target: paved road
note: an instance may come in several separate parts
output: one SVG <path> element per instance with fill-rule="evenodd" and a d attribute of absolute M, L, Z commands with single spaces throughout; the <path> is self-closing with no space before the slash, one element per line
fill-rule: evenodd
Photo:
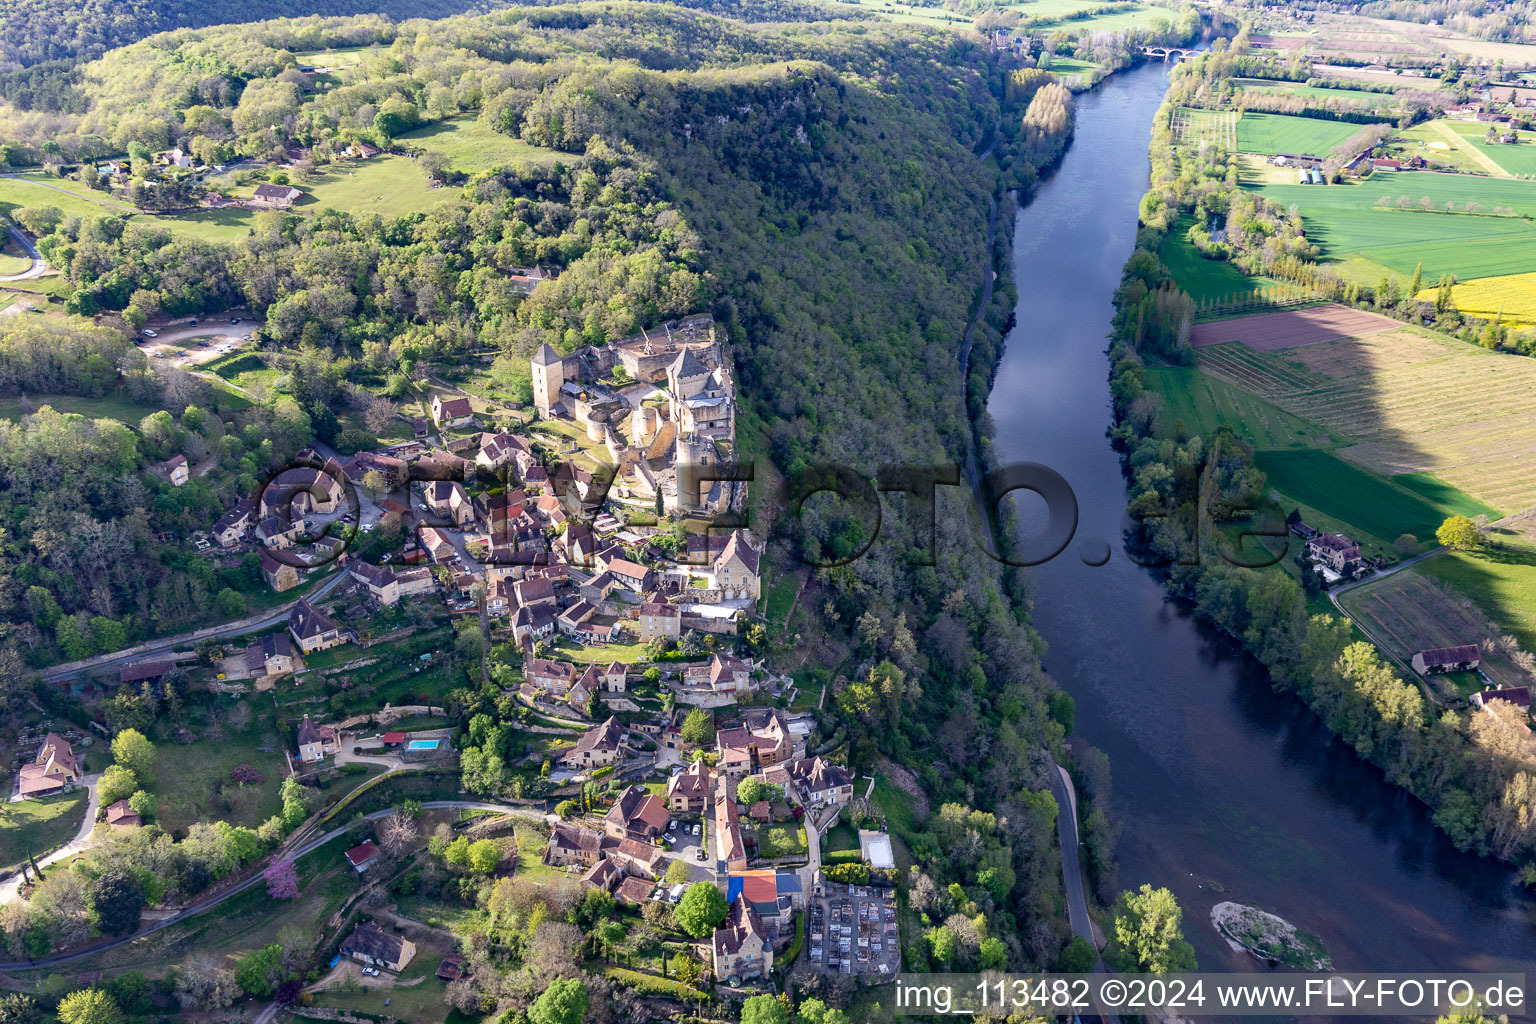
<path fill-rule="evenodd" d="M 38 867 L 45 868 L 89 848 L 96 823 L 99 806 L 99 794 L 97 784 L 100 778 L 99 773 L 81 777 L 81 784 L 87 789 L 88 799 L 82 823 L 74 838 L 54 852 L 37 861 Z M 0 883 L 0 905 L 13 902 L 18 896 L 23 875 L 19 872 Z"/>
<path fill-rule="evenodd" d="M 18 281 L 32 279 L 40 276 L 46 272 L 48 267 L 33 243 L 18 227 L 13 225 L 9 227 L 11 236 L 24 248 L 31 260 L 31 264 L 28 270 L 12 275 L 0 276 L 0 282 Z"/>
<path fill-rule="evenodd" d="M 264 615 L 148 642 L 136 648 L 53 667 L 42 671 L 42 677 L 49 682 L 74 677 L 84 670 L 119 667 L 123 664 L 153 657 L 208 639 L 223 639 L 264 629 L 286 620 L 296 600 Z M 307 596 L 310 601 L 318 601 L 327 595 L 348 578 L 348 573 L 341 571 Z"/>
<path fill-rule="evenodd" d="M 264 884 L 263 874 L 258 871 L 241 883 L 221 893 L 189 906 L 174 916 L 154 923 L 132 934 L 84 949 L 38 960 L 0 963 L 0 971 L 26 970 L 51 968 L 121 946 L 199 915 L 257 884 Z M 503 813 L 537 817 L 547 821 L 548 816 L 524 808 L 479 801 L 430 801 L 422 804 L 424 809 L 490 810 Z M 351 822 L 307 841 L 285 855 L 292 859 L 302 857 L 347 832 Z M 390 807 L 366 815 L 367 820 L 378 820 L 397 809 Z"/>
<path fill-rule="evenodd" d="M 1056 765 L 1056 774 L 1053 780 L 1052 791 L 1058 805 L 1058 832 L 1062 855 L 1064 887 L 1067 895 L 1069 920 L 1075 934 L 1084 938 L 1097 950 L 1098 948 L 1086 900 L 1081 866 L 1075 793 L 1070 777 L 1064 767 Z"/>

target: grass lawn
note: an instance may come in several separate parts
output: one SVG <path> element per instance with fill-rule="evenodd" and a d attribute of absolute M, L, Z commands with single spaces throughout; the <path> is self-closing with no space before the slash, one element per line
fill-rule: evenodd
<path fill-rule="evenodd" d="M 382 156 L 371 159 L 335 165 L 318 172 L 313 180 L 299 185 L 308 195 L 296 205 L 299 211 L 309 213 L 330 208 L 358 215 L 377 214 L 387 220 L 414 212 L 421 212 L 458 200 L 459 192 L 453 188 L 432 188 L 424 170 L 412 159 L 396 156 Z"/>
<path fill-rule="evenodd" d="M 1159 257 L 1173 275 L 1177 284 L 1195 300 L 1220 299 L 1249 293 L 1275 283 L 1269 279 L 1250 277 L 1231 262 L 1206 258 L 1189 242 L 1186 236 L 1194 221 L 1192 216 L 1181 216 L 1166 236 L 1158 252 Z"/>
<path fill-rule="evenodd" d="M 860 846 L 856 829 L 846 823 L 839 823 L 825 835 L 823 847 L 826 853 L 846 851 L 860 852 Z"/>
<path fill-rule="evenodd" d="M 1503 546 L 1465 553 L 1453 552 L 1428 560 L 1414 569 L 1443 582 L 1478 605 L 1500 629 L 1516 635 L 1525 651 L 1536 651 L 1536 549 L 1528 540 L 1502 531 L 1496 535 Z"/>
<path fill-rule="evenodd" d="M 0 276 L 6 276 L 26 271 L 31 265 L 30 258 L 22 247 L 8 231 L 4 230 L 0 235 Z"/>
<path fill-rule="evenodd" d="M 120 215 L 133 212 L 130 208 L 111 198 L 105 193 L 88 190 L 78 182 L 41 175 L 31 175 L 18 178 L 0 178 L 0 214 L 11 215 L 16 208 L 53 206 L 65 214 L 93 218 L 115 213 Z"/>
<path fill-rule="evenodd" d="M 71 794 L 0 804 L 0 867 L 16 864 L 28 856 L 41 857 L 73 838 L 80 826 L 86 803 L 86 795 L 83 790 Z"/>
<path fill-rule="evenodd" d="M 271 389 L 282 375 L 281 371 L 269 365 L 267 361 L 257 354 L 236 352 L 210 361 L 202 365 L 201 369 L 213 373 L 239 387 L 249 389 L 258 385 Z"/>
<path fill-rule="evenodd" d="M 517 160 L 527 160 L 539 163 L 549 163 L 563 155 L 559 151 L 536 146 L 495 131 L 475 118 L 456 118 L 433 124 L 399 136 L 397 140 L 408 147 L 417 147 L 440 153 L 447 158 L 452 169 L 468 173 L 503 167 Z"/>
<path fill-rule="evenodd" d="M 434 975 L 443 954 L 449 951 L 445 940 L 441 948 L 434 950 L 421 946 L 412 962 L 398 976 L 385 972 L 382 978 L 392 980 L 395 984 L 337 987 L 314 993 L 312 1006 L 350 1010 L 372 1015 L 379 1019 L 391 1018 L 412 1023 L 433 1024 L 443 1020 L 448 1009 L 444 996 L 445 983 L 437 979 Z"/>
<path fill-rule="evenodd" d="M 807 853 L 807 841 L 804 829 L 796 825 L 776 824 L 758 828 L 757 835 L 760 857 L 773 858 L 803 855 Z"/>
<path fill-rule="evenodd" d="M 1237 145 L 1241 151 L 1269 155 L 1285 153 L 1326 157 L 1340 144 L 1362 130 L 1363 126 L 1339 121 L 1246 111 L 1237 123 Z"/>
<path fill-rule="evenodd" d="M 552 648 L 560 658 L 579 664 L 594 664 L 606 666 L 616 660 L 625 664 L 633 664 L 645 660 L 646 645 L 643 641 L 588 645 L 578 644 L 561 634 Z"/>
<path fill-rule="evenodd" d="M 215 209 L 206 209 L 172 215 L 154 215 L 142 214 L 134 216 L 134 223 L 141 226 L 162 228 L 179 236 L 220 243 L 234 243 L 246 238 L 254 227 L 257 211 L 230 207 Z"/>
<path fill-rule="evenodd" d="M 285 765 L 282 749 L 287 737 L 279 736 L 268 709 L 252 708 L 254 721 L 247 732 L 241 733 L 226 725 L 221 727 L 222 738 L 205 738 L 186 746 L 159 741 L 153 790 L 158 802 L 157 821 L 167 829 L 180 829 L 198 821 L 227 820 L 234 824 L 254 827 L 279 810 L 278 790 Z M 243 763 L 252 766 L 265 778 L 262 783 L 239 786 L 229 780 L 230 770 Z M 204 735 L 208 730 L 194 728 L 194 732 Z"/>
<path fill-rule="evenodd" d="M 1236 78 L 1232 83 L 1246 92 L 1273 94 L 1278 93 L 1302 96 L 1323 101 L 1334 99 L 1357 101 L 1363 102 L 1373 107 L 1392 105 L 1396 103 L 1393 93 L 1377 93 L 1366 90 L 1341 87 L 1312 86 L 1297 82 L 1286 82 L 1264 79 Z"/>
<path fill-rule="evenodd" d="M 7 397 L 0 400 L 0 418 L 18 421 L 27 412 L 34 412 L 46 404 L 61 413 L 75 413 L 91 419 L 107 418 L 119 421 L 136 430 L 144 417 L 156 411 L 156 407 L 139 405 L 122 397 L 90 398 L 66 395 L 28 394 L 26 398 L 28 409 L 23 410 L 21 397 Z"/>
<path fill-rule="evenodd" d="M 1390 540 L 1403 533 L 1411 533 L 1420 538 L 1431 537 L 1447 514 L 1417 494 L 1395 486 L 1387 480 L 1359 468 L 1328 452 L 1312 450 L 1295 452 L 1259 452 L 1256 457 L 1257 466 L 1268 476 L 1270 485 L 1281 492 L 1378 537 Z"/>
<path fill-rule="evenodd" d="M 296 53 L 295 58 L 301 64 L 316 67 L 348 67 L 359 63 L 373 52 L 387 52 L 387 48 L 380 48 L 360 46 L 334 48 Z"/>
<path fill-rule="evenodd" d="M 1429 172 L 1400 172 L 1372 177 L 1368 182 L 1330 186 L 1266 185 L 1255 189 L 1283 207 L 1297 206 L 1309 240 L 1319 245 L 1326 260 L 1343 261 L 1358 256 L 1408 276 L 1422 262 L 1424 279 L 1435 282 L 1445 272 L 1466 279 L 1530 272 L 1530 253 L 1536 250 L 1536 225 L 1524 218 L 1536 215 L 1536 190 L 1528 183 L 1513 180 Z M 1494 206 L 1511 208 L 1515 215 L 1494 216 Z M 1474 214 L 1465 212 L 1468 201 L 1479 205 Z M 1448 202 L 1457 212 L 1444 213 Z M 1431 210 L 1420 207 L 1426 197 Z"/>

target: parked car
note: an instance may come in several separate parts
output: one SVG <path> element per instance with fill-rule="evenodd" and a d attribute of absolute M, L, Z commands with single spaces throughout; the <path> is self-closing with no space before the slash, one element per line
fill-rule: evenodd
<path fill-rule="evenodd" d="M 242 322 L 240 318 L 233 318 L 229 321 L 231 325 L 237 325 Z"/>
<path fill-rule="evenodd" d="M 198 326 L 198 321 L 194 319 L 189 322 L 189 326 L 194 327 Z"/>
<path fill-rule="evenodd" d="M 375 967 L 370 966 L 362 968 L 362 972 L 365 976 L 376 977 L 380 975 L 379 969 Z"/>
<path fill-rule="evenodd" d="M 142 332 L 144 336 L 150 338 L 154 338 L 158 336 L 156 331 L 150 329 L 146 329 Z"/>

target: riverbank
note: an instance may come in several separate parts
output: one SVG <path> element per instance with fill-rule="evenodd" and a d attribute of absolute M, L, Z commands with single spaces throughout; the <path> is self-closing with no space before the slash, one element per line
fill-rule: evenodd
<path fill-rule="evenodd" d="M 1019 297 L 989 401 L 993 456 L 1000 463 L 1038 461 L 1063 474 L 1077 497 L 1076 538 L 1062 555 L 1029 571 L 1023 585 L 1050 676 L 1076 700 L 1074 753 L 1097 747 L 1114 767 L 1114 788 L 1107 800 L 1121 823 L 1118 890 L 1147 882 L 1172 889 L 1190 920 L 1207 919 L 1214 904 L 1230 900 L 1261 906 L 1317 936 L 1341 969 L 1440 969 L 1514 965 L 1536 959 L 1536 905 L 1511 889 L 1508 874 L 1489 861 L 1459 853 L 1432 829 L 1428 814 L 1334 737 L 1316 715 L 1289 695 L 1276 694 L 1264 668 L 1168 594 L 1119 544 L 1129 495 L 1119 456 L 1105 436 L 1115 405 L 1104 351 L 1124 262 L 1137 243 L 1138 204 L 1150 178 L 1147 138 L 1166 86 L 1167 66 L 1145 65 L 1115 75 L 1078 99 L 1076 135 L 1058 170 L 1016 216 L 1012 277 Z M 1204 969 L 1250 970 L 1253 961 L 1203 926 L 1188 934 Z M 1037 535 L 1045 519 L 1037 502 L 1018 504 L 1019 530 Z M 1094 542 L 1111 549 L 1108 561 L 1084 560 Z"/>

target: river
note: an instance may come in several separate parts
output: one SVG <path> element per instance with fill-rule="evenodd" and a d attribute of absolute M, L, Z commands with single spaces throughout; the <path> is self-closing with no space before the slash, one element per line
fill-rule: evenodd
<path fill-rule="evenodd" d="M 1076 734 L 1106 752 L 1114 769 L 1115 809 L 1124 827 L 1118 850 L 1121 889 L 1147 882 L 1172 888 L 1185 911 L 1185 930 L 1206 970 L 1252 970 L 1252 960 L 1231 950 L 1209 925 L 1210 907 L 1226 898 L 1256 904 L 1321 937 L 1341 970 L 1524 970 L 1536 962 L 1536 901 L 1518 892 L 1509 873 L 1494 862 L 1458 853 L 1430 823 L 1427 812 L 1331 736 L 1299 699 L 1273 693 L 1262 667 L 1165 598 L 1160 582 L 1126 558 L 1120 538 L 1127 486 L 1105 432 L 1111 418 L 1105 342 L 1122 264 L 1133 249 L 1139 199 L 1147 187 L 1149 127 L 1166 85 L 1166 67 L 1149 65 L 1113 77 L 1078 101 L 1076 136 L 1059 170 L 1017 218 L 1013 261 L 1020 301 L 990 401 L 1000 460 L 1042 462 L 1066 476 L 1080 503 L 1078 537 L 1061 556 L 1033 570 L 1034 622 L 1049 644 L 1045 667 L 1076 702 Z M 1100 568 L 1085 564 L 1078 547 L 1086 537 L 1110 541 L 1113 556 Z M 1038 509 L 1020 503 L 1026 534 L 1039 522 Z"/>

